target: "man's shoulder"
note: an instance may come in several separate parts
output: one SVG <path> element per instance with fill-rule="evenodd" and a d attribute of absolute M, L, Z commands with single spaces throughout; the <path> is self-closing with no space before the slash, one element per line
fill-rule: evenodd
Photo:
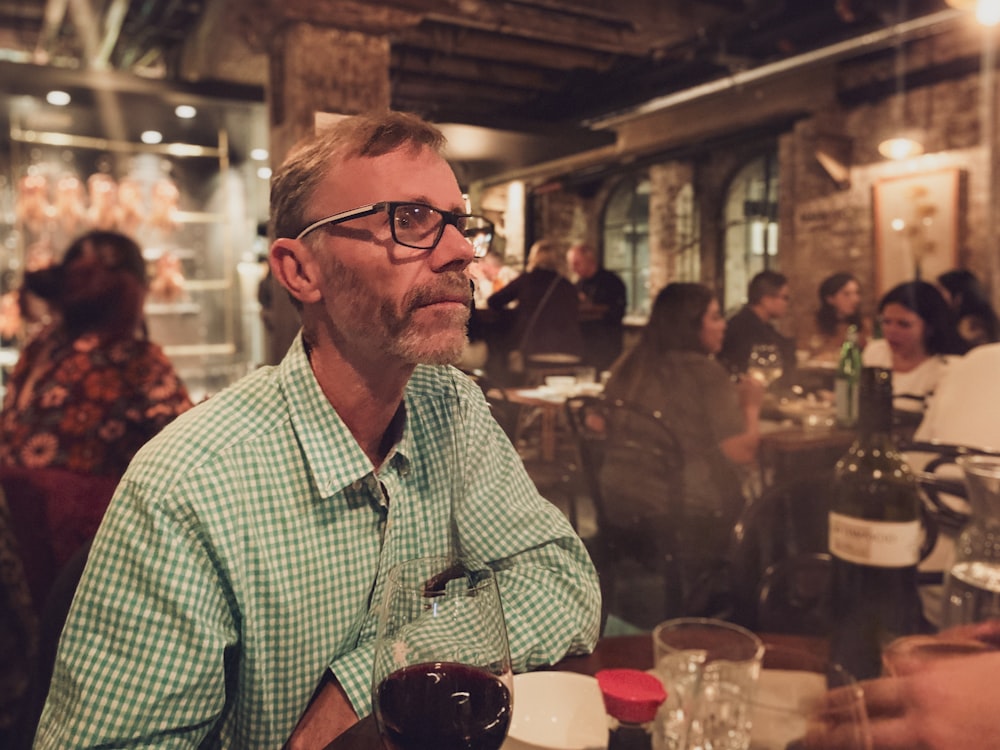
<path fill-rule="evenodd" d="M 223 452 L 233 445 L 260 438 L 269 433 L 276 422 L 287 418 L 287 410 L 277 382 L 276 368 L 259 369 L 193 407 L 177 417 L 145 445 L 136 458 L 136 463 L 141 464 L 143 460 L 162 466 L 167 457 L 182 471 Z"/>
<path fill-rule="evenodd" d="M 743 307 L 727 319 L 726 339 L 737 333 L 742 335 L 746 332 L 758 329 L 764 324 L 748 305 Z"/>

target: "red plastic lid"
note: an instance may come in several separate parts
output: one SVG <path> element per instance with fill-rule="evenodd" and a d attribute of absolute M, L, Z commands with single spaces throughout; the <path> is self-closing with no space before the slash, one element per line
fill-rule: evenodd
<path fill-rule="evenodd" d="M 610 669 L 598 671 L 595 675 L 602 693 L 606 709 L 609 714 L 620 721 L 630 723 L 646 723 L 654 719 L 658 708 L 666 698 L 666 692 L 661 682 L 655 677 L 643 671 L 630 669 Z"/>

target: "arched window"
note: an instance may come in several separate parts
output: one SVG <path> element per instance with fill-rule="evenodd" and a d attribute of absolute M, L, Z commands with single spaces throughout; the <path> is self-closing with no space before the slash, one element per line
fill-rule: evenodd
<path fill-rule="evenodd" d="M 619 275 L 626 285 L 628 297 L 628 314 L 648 315 L 650 307 L 649 280 L 649 210 L 650 182 L 646 174 L 628 175 L 611 191 L 604 211 L 603 236 L 604 266 Z"/>
<path fill-rule="evenodd" d="M 701 282 L 701 247 L 698 214 L 693 185 L 687 182 L 677 193 L 674 203 L 674 214 L 675 222 L 673 242 L 674 256 L 672 266 L 669 270 L 671 280 L 687 282 Z"/>
<path fill-rule="evenodd" d="M 760 270 L 777 267 L 778 231 L 777 197 L 778 193 L 778 165 L 776 151 L 771 151 L 748 162 L 731 180 L 724 205 L 724 308 L 730 313 L 746 302 L 748 282 Z"/>

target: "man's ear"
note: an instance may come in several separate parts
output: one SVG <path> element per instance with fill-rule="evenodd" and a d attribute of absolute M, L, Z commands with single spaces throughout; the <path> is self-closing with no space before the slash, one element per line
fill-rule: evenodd
<path fill-rule="evenodd" d="M 318 302 L 322 296 L 319 268 L 310 250 L 303 242 L 286 238 L 279 238 L 270 246 L 269 263 L 273 277 L 295 298 L 305 304 Z"/>

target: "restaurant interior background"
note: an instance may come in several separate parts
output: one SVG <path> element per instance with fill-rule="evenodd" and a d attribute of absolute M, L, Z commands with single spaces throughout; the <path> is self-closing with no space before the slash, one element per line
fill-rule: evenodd
<path fill-rule="evenodd" d="M 499 248 L 509 263 L 519 267 L 532 240 L 545 236 L 592 242 L 628 285 L 630 322 L 640 325 L 655 293 L 670 280 L 702 280 L 719 289 L 729 312 L 744 302 L 747 279 L 763 267 L 779 269 L 791 278 L 793 313 L 783 325 L 802 340 L 809 336 L 819 279 L 845 269 L 862 278 L 868 314 L 880 293 L 901 279 L 962 265 L 978 273 L 998 295 L 995 28 L 978 23 L 967 2 L 938 0 L 576 0 L 297 0 L 248 4 L 230 0 L 123 2 L 119 0 L 37 0 L 0 6 L 0 224 L 0 268 L 9 287 L 37 253 L 60 252 L 66 236 L 52 224 L 31 227 L 28 176 L 40 179 L 47 203 L 55 207 L 62 178 L 108 175 L 152 216 L 162 183 L 176 188 L 169 226 L 135 225 L 154 274 L 163 255 L 179 261 L 184 281 L 178 297 L 149 303 L 150 327 L 196 393 L 210 393 L 255 365 L 278 358 L 295 323 L 292 308 L 279 309 L 272 337 L 262 323 L 256 287 L 265 269 L 268 170 L 322 113 L 352 113 L 379 105 L 417 112 L 443 125 L 451 142 L 450 158 L 474 206 L 496 219 Z M 921 141 L 923 152 L 895 160 L 881 155 L 879 144 L 904 128 Z M 70 95 L 62 107 L 45 100 L 53 89 Z M 195 107 L 194 117 L 178 117 L 179 104 Z"/>

